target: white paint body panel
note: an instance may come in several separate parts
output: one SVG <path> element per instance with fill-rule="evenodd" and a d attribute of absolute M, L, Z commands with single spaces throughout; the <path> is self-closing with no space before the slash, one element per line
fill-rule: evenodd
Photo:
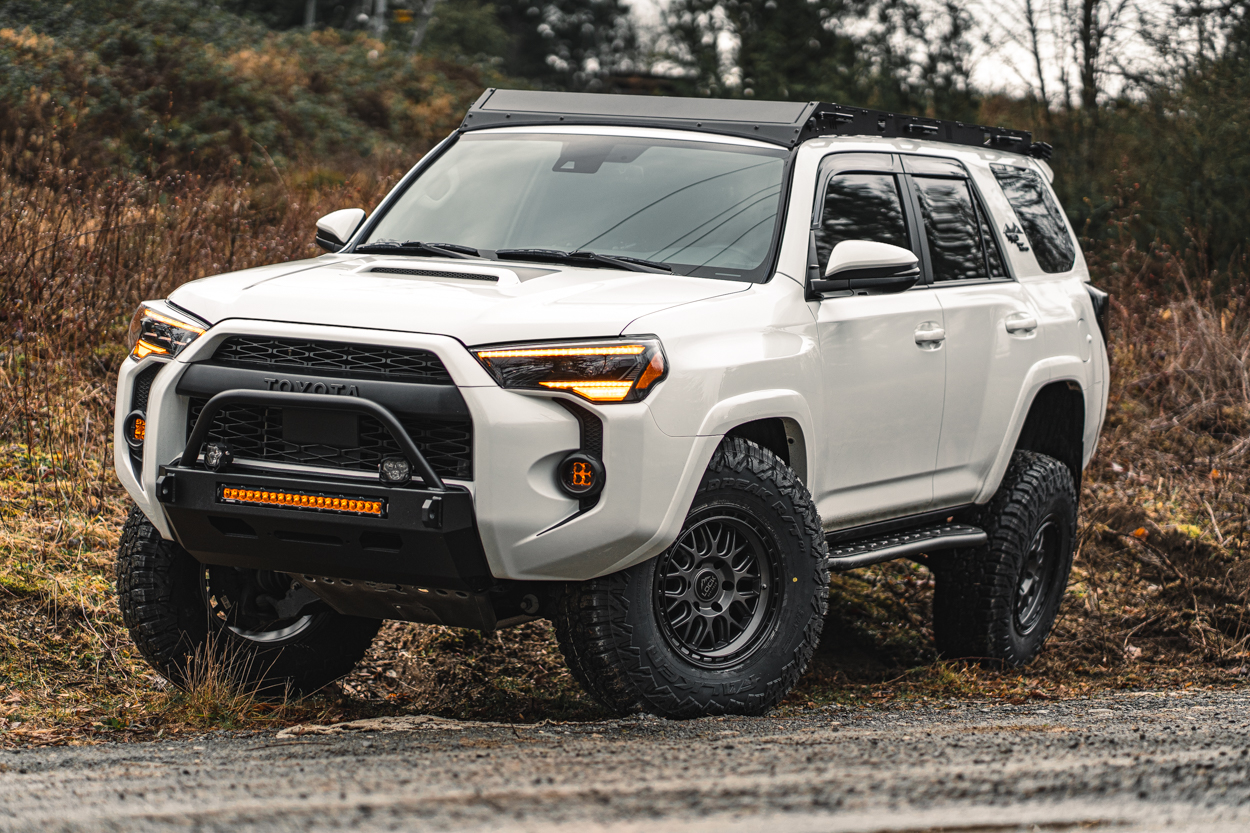
<path fill-rule="evenodd" d="M 198 280 L 180 287 L 169 300 L 211 323 L 211 329 L 157 375 L 150 394 L 143 470 L 133 469 L 121 432 L 134 377 L 144 365 L 127 359 L 120 372 L 114 459 L 122 484 L 165 536 L 171 534 L 160 504 L 152 497 L 159 464 L 177 457 L 185 440 L 187 400 L 174 392 L 180 374 L 233 333 L 423 348 L 439 355 L 470 409 L 474 425 L 474 480 L 468 483 L 490 569 L 497 578 L 581 580 L 617 571 L 662 552 L 677 535 L 708 461 L 726 432 L 753 419 L 781 418 L 791 439 L 792 465 L 812 491 L 827 530 L 990 498 L 998 485 L 1033 399 L 1045 385 L 1061 380 L 1079 386 L 1086 402 L 1085 462 L 1092 453 L 1106 411 L 1106 352 L 1083 284 L 1089 277 L 1082 258 L 1064 275 L 1043 274 L 1032 255 L 998 240 L 1015 280 L 978 285 L 915 289 L 898 295 L 806 300 L 803 285 L 817 169 L 824 155 L 845 150 L 925 154 L 961 160 L 969 168 L 999 228 L 1011 212 L 987 165 L 1016 156 L 916 141 L 839 138 L 808 141 L 795 155 L 785 228 L 774 276 L 762 285 L 615 271 L 469 260 L 332 255 Z M 472 357 L 466 345 L 623 335 L 656 335 L 664 345 L 669 375 L 643 403 L 596 404 L 574 399 L 603 420 L 606 488 L 596 508 L 573 518 L 578 504 L 555 488 L 555 463 L 579 444 L 577 422 L 553 400 L 565 395 L 503 391 Z M 490 274 L 497 283 L 369 272 L 378 266 Z M 1035 316 L 1038 326 L 1029 334 L 1008 334 L 1003 319 L 1019 312 Z M 675 131 L 572 127 L 559 130 L 584 133 L 681 136 Z M 945 341 L 926 347 L 915 336 L 925 326 L 945 330 Z M 535 265 L 550 271 L 533 278 Z"/>

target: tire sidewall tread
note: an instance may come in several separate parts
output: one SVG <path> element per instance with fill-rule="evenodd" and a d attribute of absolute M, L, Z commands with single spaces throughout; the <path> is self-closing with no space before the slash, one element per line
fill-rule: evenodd
<path fill-rule="evenodd" d="M 818 641 L 828 603 L 827 549 L 818 514 L 804 485 L 778 457 L 749 441 L 728 437 L 714 454 L 695 494 L 690 515 L 707 506 L 730 505 L 749 512 L 767 528 L 780 545 L 782 591 L 770 630 L 758 637 L 765 642 L 739 662 L 719 669 L 702 668 L 685 660 L 663 639 L 651 601 L 656 565 L 655 558 L 623 571 L 586 582 L 566 584 L 558 605 L 556 628 L 559 643 L 573 675 L 599 703 L 621 714 L 645 711 L 668 717 L 684 718 L 715 714 L 761 714 L 779 703 L 802 675 Z"/>
<path fill-rule="evenodd" d="M 972 521 L 986 532 L 988 540 L 985 546 L 951 552 L 939 562 L 934 603 L 934 626 L 938 650 L 944 657 L 977 659 L 988 665 L 1023 666 L 1036 657 L 1052 629 L 1070 572 L 1075 546 L 1078 499 L 1070 470 L 1056 459 L 1032 451 L 1015 451 L 1000 486 L 990 502 L 975 512 Z M 1015 625 L 1015 597 L 1019 576 L 1036 530 L 1047 515 L 1054 515 L 1061 537 L 1058 570 L 1036 626 L 1027 634 L 1018 634 Z"/>

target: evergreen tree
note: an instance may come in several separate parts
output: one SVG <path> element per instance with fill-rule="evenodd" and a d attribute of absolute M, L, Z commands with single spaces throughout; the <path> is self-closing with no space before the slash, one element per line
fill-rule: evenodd
<path fill-rule="evenodd" d="M 664 19 L 675 59 L 687 69 L 696 91 L 704 95 L 735 95 L 780 100 L 821 100 L 974 121 L 978 105 L 969 83 L 972 19 L 956 0 L 948 0 L 938 9 L 924 12 L 914 0 L 673 0 Z"/>
<path fill-rule="evenodd" d="M 637 37 L 627 4 L 622 0 L 497 0 L 495 8 L 510 41 L 504 69 L 509 74 L 531 79 L 544 88 L 594 90 L 602 87 L 602 78 L 611 73 L 633 71 L 636 62 Z"/>

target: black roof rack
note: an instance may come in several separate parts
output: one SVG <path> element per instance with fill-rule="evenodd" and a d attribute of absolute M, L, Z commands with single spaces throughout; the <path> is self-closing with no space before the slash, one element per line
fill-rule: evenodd
<path fill-rule="evenodd" d="M 506 90 L 488 88 L 470 108 L 460 129 L 464 131 L 512 125 L 600 124 L 692 130 L 756 139 L 790 148 L 814 137 L 837 135 L 919 139 L 1000 150 L 1049 158 L 1050 146 L 1043 143 L 1033 144 L 1031 132 L 920 117 L 818 102 L 784 102 Z"/>

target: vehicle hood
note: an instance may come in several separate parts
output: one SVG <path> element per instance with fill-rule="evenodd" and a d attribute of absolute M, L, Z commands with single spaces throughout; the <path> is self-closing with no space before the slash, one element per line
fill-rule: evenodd
<path fill-rule="evenodd" d="M 483 261 L 341 255 L 255 268 L 189 282 L 172 293 L 169 301 L 213 324 L 229 319 L 251 319 L 449 335 L 469 345 L 526 340 L 614 336 L 622 333 L 635 318 L 665 309 L 745 290 L 750 283 L 611 270 Z"/>

